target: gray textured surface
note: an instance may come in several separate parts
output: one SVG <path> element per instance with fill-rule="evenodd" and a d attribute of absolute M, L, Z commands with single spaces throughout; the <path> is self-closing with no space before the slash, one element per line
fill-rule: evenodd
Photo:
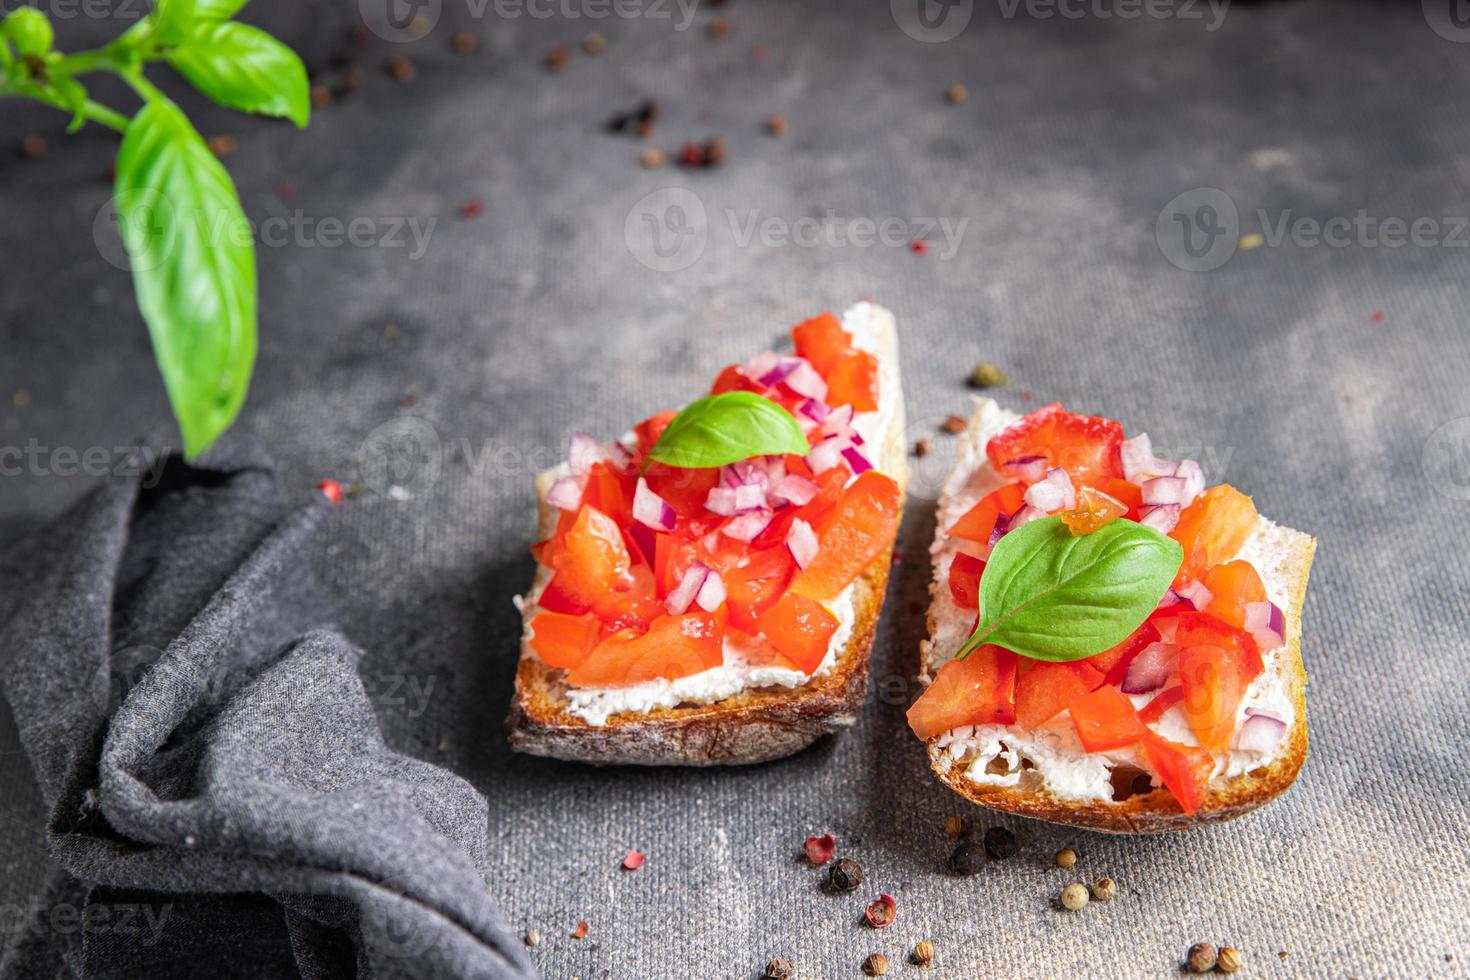
<path fill-rule="evenodd" d="M 252 217 L 273 213 L 272 186 L 288 178 L 308 215 L 440 218 L 423 258 L 384 248 L 261 248 L 262 352 L 242 427 L 270 445 L 298 490 L 329 473 L 356 479 L 391 419 L 421 418 L 440 440 L 430 466 L 402 474 L 412 500 L 368 492 L 336 514 L 323 539 L 320 568 L 360 646 L 390 744 L 455 768 L 491 796 L 492 890 L 510 919 L 547 936 L 536 956 L 548 976 L 753 976 L 772 954 L 791 955 L 808 976 L 855 976 L 864 954 L 934 940 L 942 975 L 1169 975 L 1198 938 L 1239 945 L 1255 975 L 1463 975 L 1470 951 L 1462 894 L 1468 873 L 1466 499 L 1434 431 L 1469 413 L 1466 248 L 1279 245 L 1246 251 L 1211 273 L 1183 273 L 1161 257 L 1154 222 L 1171 197 L 1199 186 L 1224 188 L 1240 207 L 1242 233 L 1260 230 L 1256 215 L 1464 217 L 1470 48 L 1435 35 L 1415 4 L 1237 3 L 1213 33 L 1201 21 L 1003 18 L 987 4 L 955 41 L 925 45 L 902 34 L 885 4 L 729 3 L 733 34 L 719 43 L 667 21 L 473 18 L 455 1 L 426 41 L 349 51 L 369 71 L 363 91 L 318 114 L 306 133 L 204 112 L 204 130 L 238 132 L 243 148 L 228 161 Z M 1159 840 L 1111 839 L 1016 821 L 1023 855 L 968 881 L 942 876 L 942 819 L 962 805 L 923 773 L 922 751 L 902 730 L 905 695 L 872 698 L 856 730 L 785 762 L 740 772 L 602 771 L 508 756 L 499 727 L 508 698 L 517 624 L 509 599 L 530 577 L 531 471 L 577 427 L 607 432 L 690 395 L 721 365 L 767 343 L 796 318 L 867 295 L 898 311 L 914 435 L 964 404 L 963 375 L 979 356 L 1008 368 L 1014 406 L 1023 390 L 1147 428 L 1163 448 L 1199 447 L 1271 517 L 1320 536 L 1305 629 L 1313 751 L 1298 785 L 1275 806 L 1230 826 Z M 0 395 L 26 388 L 29 405 L 0 408 L 0 446 L 115 446 L 156 421 L 165 407 L 125 276 L 101 260 L 90 235 L 112 139 L 98 131 L 63 140 L 58 116 L 6 103 L 0 133 L 42 128 L 54 146 L 45 165 L 0 161 L 4 253 Z M 843 217 L 969 220 L 959 251 L 740 245 L 724 212 L 792 219 L 831 208 Z M 672 184 L 694 189 L 714 222 L 702 257 L 678 273 L 645 269 L 624 245 L 625 218 L 644 195 Z M 40 807 L 8 721 L 0 727 L 1 899 L 24 901 L 38 879 Z M 893 589 L 876 648 L 875 676 L 901 686 L 914 668 L 932 518 L 917 495 L 906 514 L 904 581 Z M 731 160 L 716 171 L 640 170 L 637 142 L 600 131 L 605 118 L 650 94 L 667 103 L 658 143 L 721 134 Z M 826 828 L 868 868 L 872 887 L 831 899 L 794 857 L 802 837 Z M 57 511 L 86 481 L 58 475 L 0 480 L 0 534 Z M 325 66 L 354 11 L 348 6 L 272 10 L 253 13 Z M 1048 904 L 1068 876 L 1046 862 L 1065 843 L 1082 851 L 1081 875 L 1112 874 L 1120 899 L 1068 916 Z M 597 28 L 610 49 L 550 76 L 540 55 Z M 899 924 L 878 935 L 856 925 L 864 901 L 881 889 L 899 898 Z M 416 59 L 418 81 L 401 87 L 376 70 L 392 47 Z M 484 45 L 468 58 L 447 51 L 451 25 L 478 31 Z M 767 113 L 785 113 L 792 132 L 778 142 L 759 129 Z M 616 869 L 628 846 L 650 854 L 634 875 Z M 955 80 L 969 85 L 969 102 L 951 107 L 941 94 Z M 483 198 L 484 217 L 458 221 L 456 203 Z M 587 940 L 566 936 L 585 917 Z"/>

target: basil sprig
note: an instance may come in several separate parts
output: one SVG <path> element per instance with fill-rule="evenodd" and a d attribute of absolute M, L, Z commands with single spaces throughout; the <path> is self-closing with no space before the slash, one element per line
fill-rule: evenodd
<path fill-rule="evenodd" d="M 993 549 L 980 584 L 980 622 L 958 655 L 962 657 L 987 642 L 1030 658 L 1055 662 L 1076 661 L 1099 653 L 1125 640 L 1157 606 L 1183 562 L 1180 543 L 1136 522 L 1119 519 L 1088 535 L 1073 536 L 1057 516 L 1031 522 L 1002 537 Z"/>
<path fill-rule="evenodd" d="M 231 179 L 180 109 L 143 76 L 150 62 L 166 61 L 203 94 L 221 105 L 307 124 L 310 108 L 307 75 L 298 55 L 265 32 L 230 20 L 246 0 L 156 0 L 150 14 L 101 47 L 68 54 L 54 50 L 53 26 L 41 11 L 20 6 L 0 21 L 0 96 L 25 96 L 71 113 L 73 132 L 89 121 L 122 133 L 113 205 L 134 278 L 135 290 L 188 456 L 198 456 L 232 424 L 244 402 L 256 354 L 256 288 L 253 238 Z M 91 98 L 81 78 L 101 71 L 117 75 L 143 100 L 142 108 L 131 117 Z"/>
<path fill-rule="evenodd" d="M 684 468 L 714 468 L 755 456 L 792 453 L 806 456 L 810 448 L 805 435 L 791 413 L 773 401 L 752 392 L 736 391 L 705 397 L 690 404 L 672 420 L 649 453 L 649 458 L 667 465 Z"/>

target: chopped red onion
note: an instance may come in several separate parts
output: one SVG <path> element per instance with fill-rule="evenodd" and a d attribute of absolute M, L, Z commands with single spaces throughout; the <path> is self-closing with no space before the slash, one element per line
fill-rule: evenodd
<path fill-rule="evenodd" d="M 831 414 L 832 409 L 819 399 L 809 398 L 798 407 L 798 413 L 805 416 L 818 423 L 822 422 Z"/>
<path fill-rule="evenodd" d="M 665 606 L 670 615 L 681 615 L 688 609 L 703 585 L 710 571 L 708 567 L 696 561 L 686 571 L 680 582 L 665 600 Z"/>
<path fill-rule="evenodd" d="M 824 435 L 831 436 L 847 435 L 851 431 L 854 414 L 854 408 L 850 403 L 834 409 L 823 421 L 821 431 Z"/>
<path fill-rule="evenodd" d="M 1177 593 L 1174 589 L 1171 588 L 1166 590 L 1165 594 L 1160 600 L 1156 608 L 1163 609 L 1177 605 L 1187 601 Z"/>
<path fill-rule="evenodd" d="M 1180 502 L 1185 506 L 1191 504 L 1198 495 L 1204 491 L 1206 483 L 1203 471 L 1199 463 L 1193 460 L 1184 460 L 1177 465 L 1174 475 L 1185 480 L 1184 499 Z"/>
<path fill-rule="evenodd" d="M 1045 512 L 1036 507 L 1026 504 L 1010 517 L 1006 533 L 1023 525 L 1047 516 Z"/>
<path fill-rule="evenodd" d="M 1185 502 L 1186 480 L 1179 477 L 1168 476 L 1146 480 L 1141 486 L 1143 504 L 1147 506 L 1168 505 L 1178 505 L 1183 506 Z"/>
<path fill-rule="evenodd" d="M 634 453 L 621 442 L 614 440 L 605 446 L 608 461 L 621 470 L 626 470 L 630 468 L 634 460 Z"/>
<path fill-rule="evenodd" d="M 605 448 L 590 435 L 578 432 L 571 436 L 568 453 L 568 464 L 573 475 L 580 476 L 586 473 L 594 463 L 604 460 L 606 456 Z"/>
<path fill-rule="evenodd" d="M 774 352 L 766 351 L 754 357 L 740 369 L 742 373 L 752 380 L 761 378 L 783 361 L 782 357 Z"/>
<path fill-rule="evenodd" d="M 1273 752 L 1286 733 L 1287 725 L 1285 721 L 1264 713 L 1257 713 L 1248 709 L 1246 718 L 1235 738 L 1234 749 L 1268 755 Z"/>
<path fill-rule="evenodd" d="M 1034 484 L 1045 478 L 1048 470 L 1047 461 L 1044 456 L 1030 455 L 1015 458 L 1004 463 L 1002 468 L 1027 484 Z"/>
<path fill-rule="evenodd" d="M 749 543 L 756 538 L 770 523 L 773 517 L 772 511 L 767 510 L 756 510 L 736 516 L 721 528 L 721 533 L 733 539 Z"/>
<path fill-rule="evenodd" d="M 808 503 L 820 492 L 820 487 L 815 483 L 797 474 L 787 473 L 770 493 L 773 500 L 786 502 L 798 506 Z"/>
<path fill-rule="evenodd" d="M 828 391 L 828 384 L 806 359 L 797 359 L 796 367 L 785 378 L 783 384 L 797 394 L 820 402 L 825 399 Z"/>
<path fill-rule="evenodd" d="M 813 447 L 805 459 L 813 473 L 819 475 L 839 465 L 842 460 L 842 446 L 843 440 L 833 437 L 827 439 Z"/>
<path fill-rule="evenodd" d="M 1171 643 L 1156 642 L 1151 644 L 1138 653 L 1130 663 L 1121 685 L 1122 693 L 1131 695 L 1147 693 L 1156 690 L 1165 684 L 1174 668 L 1178 653 L 1178 647 Z"/>
<path fill-rule="evenodd" d="M 1285 623 L 1284 613 L 1279 607 L 1268 601 L 1246 603 L 1244 626 L 1245 630 L 1251 633 L 1261 650 L 1267 651 L 1276 649 L 1284 645 Z"/>
<path fill-rule="evenodd" d="M 851 446 L 842 450 L 841 454 L 848 463 L 854 475 L 860 474 L 874 467 L 857 448 Z"/>
<path fill-rule="evenodd" d="M 694 602 L 707 612 L 714 612 L 725 602 L 727 595 L 726 587 L 719 572 L 711 570 L 707 575 L 699 589 Z"/>
<path fill-rule="evenodd" d="M 737 514 L 736 489 L 728 487 L 714 487 L 708 493 L 705 502 L 705 508 L 716 515 L 730 517 Z"/>
<path fill-rule="evenodd" d="M 777 359 L 768 369 L 756 375 L 757 382 L 768 387 L 773 387 L 783 381 L 797 368 L 799 359 L 792 357 L 783 357 Z"/>
<path fill-rule="evenodd" d="M 1025 492 L 1023 500 L 1029 506 L 1046 513 L 1074 507 L 1076 503 L 1075 488 L 1064 469 L 1057 467 L 1048 471 L 1044 479 L 1031 485 Z"/>
<path fill-rule="evenodd" d="M 1125 441 L 1120 446 L 1120 460 L 1126 477 L 1129 481 L 1141 484 L 1150 478 L 1173 474 L 1177 466 L 1170 461 L 1158 458 L 1153 455 L 1150 437 L 1145 432 Z"/>
<path fill-rule="evenodd" d="M 1178 504 L 1165 504 L 1150 507 L 1146 507 L 1141 510 L 1139 523 L 1165 534 L 1172 530 L 1178 523 L 1180 508 Z"/>
<path fill-rule="evenodd" d="M 547 502 L 558 509 L 569 511 L 576 511 L 580 505 L 582 490 L 577 480 L 572 477 L 566 477 L 556 481 L 547 493 Z"/>
<path fill-rule="evenodd" d="M 1192 581 L 1175 589 L 1177 594 L 1192 605 L 1196 611 L 1202 611 L 1212 602 L 1214 595 L 1202 582 Z"/>
<path fill-rule="evenodd" d="M 786 544 L 798 566 L 805 569 L 815 557 L 819 549 L 819 541 L 810 524 L 798 518 L 793 521 L 787 537 Z"/>
<path fill-rule="evenodd" d="M 745 484 L 733 489 L 737 514 L 765 508 L 767 504 L 765 490 L 759 484 Z"/>
<path fill-rule="evenodd" d="M 674 530 L 677 515 L 673 507 L 652 491 L 648 486 L 646 480 L 640 477 L 637 481 L 632 509 L 632 513 L 635 520 L 655 530 L 669 532 Z"/>

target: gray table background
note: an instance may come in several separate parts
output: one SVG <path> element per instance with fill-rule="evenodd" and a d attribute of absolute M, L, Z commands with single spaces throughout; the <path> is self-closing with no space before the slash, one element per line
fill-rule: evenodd
<path fill-rule="evenodd" d="M 683 17 L 533 18 L 447 0 L 433 32 L 415 43 L 346 44 L 354 6 L 257 2 L 247 16 L 293 43 L 330 84 L 347 58 L 366 73 L 362 90 L 315 114 L 308 131 L 229 115 L 182 96 L 206 133 L 234 132 L 242 147 L 227 161 L 252 219 L 300 211 L 309 218 L 438 219 L 421 257 L 404 247 L 260 246 L 261 356 L 240 428 L 268 444 L 298 492 L 329 474 L 363 485 L 322 536 L 319 569 L 338 600 L 391 743 L 464 774 L 489 797 L 496 872 L 487 884 L 512 922 L 546 936 L 536 955 L 548 977 L 754 976 L 772 955 L 791 956 L 806 976 L 852 977 L 869 951 L 897 960 L 922 937 L 936 943 L 939 976 L 1169 975 L 1197 939 L 1238 945 L 1252 975 L 1465 975 L 1467 949 L 1467 560 L 1470 483 L 1464 470 L 1470 341 L 1464 220 L 1470 175 L 1470 46 L 1439 35 L 1416 3 L 1237 2 L 1213 31 L 1212 16 L 1041 18 L 983 3 L 957 38 L 933 44 L 905 35 L 886 3 L 734 2 Z M 1023 854 L 968 881 L 942 875 L 944 817 L 968 808 L 929 778 L 903 722 L 921 623 L 932 491 L 947 454 L 936 421 L 965 407 L 964 375 L 983 356 L 1011 372 L 1010 406 L 1054 400 L 1121 419 L 1252 493 L 1262 513 L 1320 537 L 1305 625 L 1313 750 L 1298 784 L 1275 806 L 1227 826 L 1159 839 L 1115 839 L 1010 819 Z M 509 755 L 502 733 L 519 624 L 510 600 L 531 578 L 532 474 L 578 428 L 606 434 L 693 394 L 724 364 L 769 344 L 798 318 L 867 296 L 898 311 L 911 433 L 935 438 L 906 512 L 902 564 L 875 644 L 875 686 L 856 729 L 784 762 L 737 771 L 599 770 Z M 0 104 L 0 133 L 43 132 L 53 149 L 42 163 L 0 158 L 0 447 L 41 446 L 39 472 L 0 478 L 0 543 L 14 538 L 85 491 L 92 478 L 68 475 L 66 449 L 127 446 L 167 412 L 129 282 L 93 240 L 114 138 L 95 128 L 67 139 L 59 113 Z M 1156 238 L 1156 220 L 1176 194 L 1218 187 L 1237 205 L 1242 236 L 1282 216 L 1431 218 L 1445 243 L 1388 247 L 1362 231 L 1341 247 L 1290 241 L 1242 252 L 1208 273 L 1177 269 L 1178 235 Z M 43 866 L 40 805 L 6 708 L 0 728 L 0 898 L 9 910 L 32 900 Z M 753 217 L 788 223 L 831 210 L 839 220 L 966 221 L 957 249 L 807 245 L 740 234 Z M 665 103 L 656 144 L 722 135 L 730 160 L 714 170 L 640 169 L 638 141 L 602 132 L 604 119 L 646 95 Z M 867 868 L 871 887 L 834 899 L 795 857 L 802 838 L 827 829 Z M 679 228 L 667 187 L 693 192 L 705 214 L 686 269 L 658 271 L 642 213 Z M 1067 915 L 1050 903 L 1066 880 L 1104 874 L 1121 884 L 1116 902 Z M 608 51 L 549 74 L 541 55 L 594 29 L 608 36 Z M 864 903 L 881 889 L 898 897 L 898 924 L 879 934 L 856 924 Z M 76 18 L 58 31 L 64 47 L 111 36 L 119 23 Z M 418 79 L 398 85 L 380 69 L 391 52 L 412 57 Z M 1051 851 L 1070 844 L 1083 854 L 1076 876 L 1050 867 Z M 448 50 L 454 28 L 480 35 L 475 55 Z M 617 869 L 629 846 L 650 855 L 634 875 Z M 791 123 L 780 141 L 760 128 L 777 111 Z M 728 39 L 706 37 L 712 16 L 731 20 Z M 963 106 L 942 99 L 952 82 L 970 87 Z M 484 201 L 482 217 L 455 217 L 468 199 Z"/>

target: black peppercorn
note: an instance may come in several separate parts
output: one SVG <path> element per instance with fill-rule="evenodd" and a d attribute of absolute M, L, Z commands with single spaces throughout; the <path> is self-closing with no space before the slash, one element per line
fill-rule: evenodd
<path fill-rule="evenodd" d="M 859 887 L 863 879 L 863 872 L 861 867 L 855 860 L 843 858 L 835 862 L 829 870 L 827 882 L 829 889 L 836 891 L 849 892 Z"/>
<path fill-rule="evenodd" d="M 1014 856 L 1019 850 L 1019 845 L 1013 833 L 1002 827 L 991 827 L 984 833 L 984 847 L 988 856 L 995 860 L 1003 860 Z"/>
<path fill-rule="evenodd" d="M 954 874 L 967 876 L 979 873 L 983 868 L 985 861 L 985 856 L 982 848 L 967 840 L 961 842 L 952 853 L 947 862 L 948 869 Z"/>

